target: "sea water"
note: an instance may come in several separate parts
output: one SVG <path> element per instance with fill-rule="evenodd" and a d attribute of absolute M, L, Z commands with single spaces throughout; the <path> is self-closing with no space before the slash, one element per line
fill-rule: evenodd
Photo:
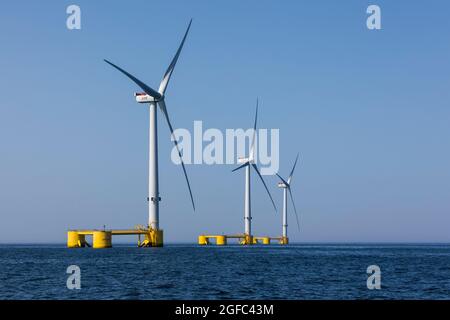
<path fill-rule="evenodd" d="M 0 299 L 450 299 L 450 245 L 439 244 L 433 245 L 376 245 L 302 244 L 241 247 L 236 244 L 222 247 L 212 246 L 183 245 L 167 245 L 162 248 L 137 248 L 132 245 L 117 245 L 110 249 L 94 249 L 90 248 L 68 249 L 61 245 L 0 245 Z M 381 289 L 368 289 L 367 280 L 370 276 L 366 269 L 372 265 L 379 266 L 381 273 Z M 67 268 L 72 265 L 78 266 L 80 271 L 80 289 L 69 289 L 67 285 Z"/>

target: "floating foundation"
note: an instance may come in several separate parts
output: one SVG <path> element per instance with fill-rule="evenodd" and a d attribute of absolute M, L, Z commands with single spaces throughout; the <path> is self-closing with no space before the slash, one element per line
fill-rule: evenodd
<path fill-rule="evenodd" d="M 259 244 L 266 245 L 270 245 L 272 241 L 278 244 L 283 245 L 287 245 L 289 241 L 287 237 L 277 237 L 259 236 L 255 236 L 244 234 L 239 234 L 235 235 L 200 235 L 198 238 L 198 245 L 215 245 L 222 246 L 228 244 L 228 239 L 237 239 L 238 243 L 242 245 L 255 245 Z"/>
<path fill-rule="evenodd" d="M 90 230 L 69 230 L 67 234 L 67 248 L 76 248 L 91 247 L 96 249 L 107 248 L 112 248 L 112 237 L 120 235 L 137 235 L 139 239 L 137 243 L 138 247 L 163 247 L 163 230 L 157 230 L 149 228 L 137 227 L 133 229 L 99 230 L 94 229 Z M 86 236 L 92 236 L 92 245 L 86 240 Z M 141 241 L 141 237 L 145 238 Z"/>
<path fill-rule="evenodd" d="M 286 245 L 289 244 L 289 238 L 287 237 L 281 237 L 280 240 L 280 244 Z"/>

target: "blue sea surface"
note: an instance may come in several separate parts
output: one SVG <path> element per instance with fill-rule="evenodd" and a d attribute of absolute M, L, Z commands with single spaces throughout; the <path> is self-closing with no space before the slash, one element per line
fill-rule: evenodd
<path fill-rule="evenodd" d="M 118 245 L 110 249 L 68 249 L 61 245 L 0 245 L 0 299 L 450 299 L 450 245 L 304 245 L 293 245 L 286 246 L 257 246 L 245 247 L 232 245 L 221 247 L 212 246 L 202 247 L 195 245 L 167 245 L 162 248 L 137 248 L 131 245 Z M 69 265 L 78 265 L 81 270 L 81 290 L 69 290 L 66 285 L 68 275 L 66 271 Z M 381 268 L 381 290 L 371 290 L 367 288 L 367 268 L 371 264 Z"/>

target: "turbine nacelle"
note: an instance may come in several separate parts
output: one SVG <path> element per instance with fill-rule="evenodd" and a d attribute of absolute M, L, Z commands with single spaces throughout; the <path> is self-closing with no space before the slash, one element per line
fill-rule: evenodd
<path fill-rule="evenodd" d="M 161 99 L 156 99 L 153 97 L 149 95 L 144 92 L 135 92 L 134 94 L 135 98 L 138 103 L 146 103 L 157 102 L 163 99 L 165 97 L 159 98 Z"/>
<path fill-rule="evenodd" d="M 239 157 L 237 161 L 238 161 L 239 164 L 249 163 L 253 163 L 254 162 L 252 158 L 248 157 Z"/>
<path fill-rule="evenodd" d="M 279 189 L 280 188 L 288 188 L 288 185 L 284 184 L 286 183 L 280 182 L 278 184 Z"/>

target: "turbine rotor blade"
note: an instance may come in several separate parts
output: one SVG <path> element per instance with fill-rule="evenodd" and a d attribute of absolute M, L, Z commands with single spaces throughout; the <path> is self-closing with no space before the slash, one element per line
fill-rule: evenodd
<path fill-rule="evenodd" d="M 194 210 L 195 212 L 195 205 L 189 181 L 186 170 L 178 144 L 178 142 L 176 139 L 172 125 L 170 121 L 165 102 L 164 100 L 160 100 L 162 101 L 158 101 L 160 108 L 164 115 L 166 120 L 176 147 L 180 158 L 182 167 L 187 184 L 189 191 L 192 204 Z"/>
<path fill-rule="evenodd" d="M 188 26 L 181 43 L 177 51 L 168 68 L 165 73 L 161 82 L 158 90 L 161 95 L 164 95 L 165 92 L 170 79 L 178 59 L 185 42 L 187 36 L 190 29 L 192 23 L 192 19 L 191 19 Z"/>
<path fill-rule="evenodd" d="M 252 167 L 254 168 L 261 180 L 270 198 L 272 203 L 275 210 L 276 213 L 277 211 L 277 209 L 274 201 L 269 191 L 265 182 L 256 165 L 257 164 L 251 163 Z"/>
<path fill-rule="evenodd" d="M 258 109 L 259 105 L 259 100 L 257 97 L 256 108 L 255 117 L 254 126 L 254 130 L 256 130 L 257 122 Z"/>
<path fill-rule="evenodd" d="M 231 171 L 234 172 L 249 165 L 249 162 L 245 162 L 245 163 L 236 168 Z"/>
<path fill-rule="evenodd" d="M 124 74 L 139 86 L 145 93 L 154 98 L 157 100 L 162 98 L 161 94 L 150 87 L 123 69 L 105 59 L 104 60 L 104 61 Z"/>
<path fill-rule="evenodd" d="M 296 159 L 294 163 L 293 167 L 287 181 L 288 181 L 288 184 L 290 184 L 292 178 L 297 162 L 299 155 L 300 154 L 297 154 Z"/>
<path fill-rule="evenodd" d="M 290 186 L 289 185 L 288 189 L 290 196 L 291 201 L 293 206 L 296 218 L 297 225 L 298 227 L 299 232 L 300 230 L 299 218 L 298 216 L 294 201 L 291 190 Z"/>
<path fill-rule="evenodd" d="M 259 100 L 257 97 L 256 107 L 255 118 L 253 130 L 254 130 L 253 133 L 252 142 L 251 144 L 249 157 L 252 161 L 254 158 L 254 147 L 256 136 L 256 130 L 257 122 L 258 110 Z"/>

